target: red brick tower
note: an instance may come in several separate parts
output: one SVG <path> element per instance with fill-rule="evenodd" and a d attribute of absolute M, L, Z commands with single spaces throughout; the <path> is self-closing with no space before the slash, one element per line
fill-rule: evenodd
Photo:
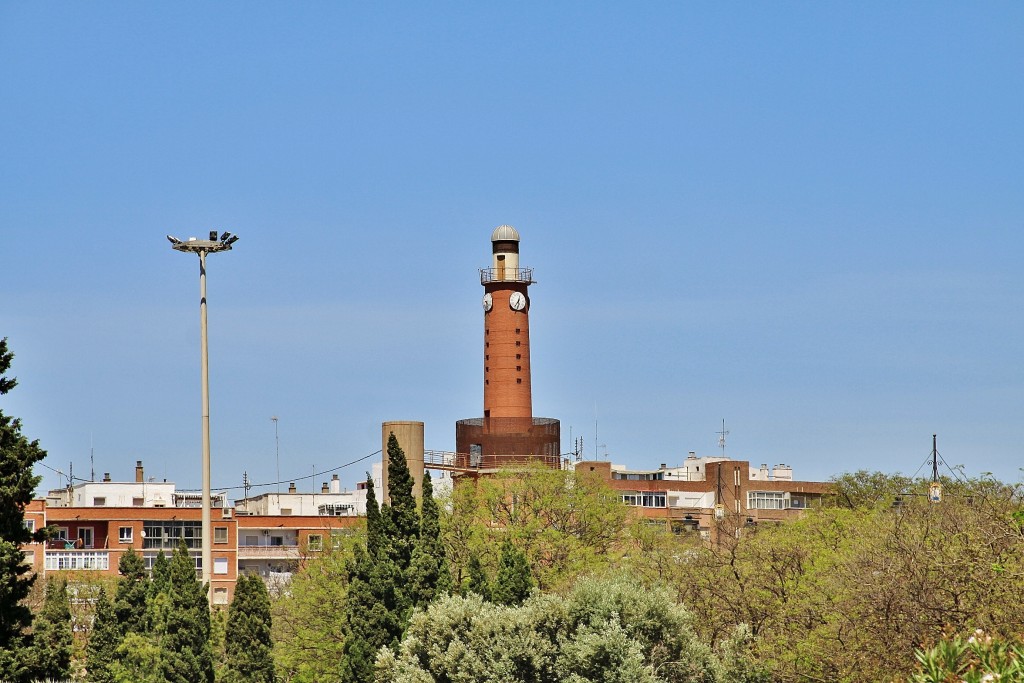
<path fill-rule="evenodd" d="M 511 225 L 501 225 L 492 232 L 492 266 L 480 270 L 480 279 L 485 291 L 482 303 L 484 311 L 484 417 L 458 421 L 456 438 L 458 454 L 468 454 L 475 465 L 487 468 L 539 459 L 555 467 L 559 464 L 560 445 L 559 422 L 549 418 L 534 418 L 532 412 L 529 322 L 530 300 L 527 290 L 532 283 L 532 269 L 519 266 L 519 234 Z"/>

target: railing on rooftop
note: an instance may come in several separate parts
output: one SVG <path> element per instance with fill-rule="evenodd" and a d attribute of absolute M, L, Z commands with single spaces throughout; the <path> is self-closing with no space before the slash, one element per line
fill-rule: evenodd
<path fill-rule="evenodd" d="M 561 456 L 516 454 L 502 455 L 467 454 L 446 451 L 424 451 L 424 464 L 427 468 L 434 469 L 461 472 L 506 469 L 539 464 L 552 468 L 559 468 L 561 464 Z"/>

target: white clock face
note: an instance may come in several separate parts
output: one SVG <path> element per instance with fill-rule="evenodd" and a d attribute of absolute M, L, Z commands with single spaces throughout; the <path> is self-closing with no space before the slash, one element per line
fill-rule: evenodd
<path fill-rule="evenodd" d="M 521 311 L 525 309 L 527 302 L 525 295 L 520 292 L 513 292 L 509 300 L 509 304 L 512 309 L 516 311 Z"/>
<path fill-rule="evenodd" d="M 492 308 L 493 304 L 492 296 L 490 293 L 486 293 L 482 300 L 482 305 L 485 312 L 489 312 Z"/>

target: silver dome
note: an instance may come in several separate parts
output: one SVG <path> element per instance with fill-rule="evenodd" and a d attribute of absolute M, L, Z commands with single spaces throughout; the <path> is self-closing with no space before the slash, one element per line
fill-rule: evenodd
<path fill-rule="evenodd" d="M 494 230 L 491 238 L 492 242 L 503 241 L 520 241 L 520 237 L 518 231 L 510 225 L 506 225 L 497 226 Z"/>

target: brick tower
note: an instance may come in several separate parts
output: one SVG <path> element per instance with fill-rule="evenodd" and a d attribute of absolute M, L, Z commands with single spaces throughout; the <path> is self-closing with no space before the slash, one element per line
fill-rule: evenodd
<path fill-rule="evenodd" d="M 456 427 L 457 453 L 468 455 L 472 467 L 490 468 L 538 460 L 558 467 L 560 454 L 560 427 L 558 421 L 550 418 L 534 418 L 532 412 L 529 321 L 530 303 L 528 288 L 533 282 L 531 269 L 519 266 L 519 234 L 511 225 L 501 225 L 492 232 L 492 266 L 480 270 L 480 281 L 483 286 L 484 344 L 484 417 L 458 421 Z"/>

